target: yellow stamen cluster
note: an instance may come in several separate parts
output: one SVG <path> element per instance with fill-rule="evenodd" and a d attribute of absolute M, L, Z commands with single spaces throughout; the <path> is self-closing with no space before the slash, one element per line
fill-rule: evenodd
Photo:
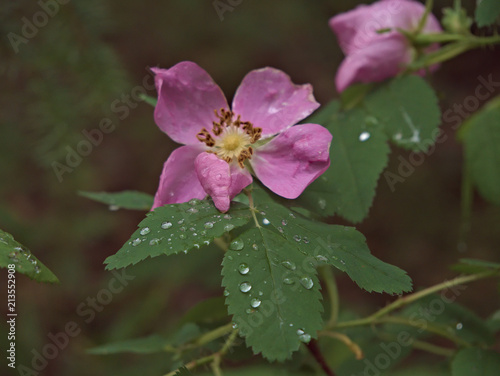
<path fill-rule="evenodd" d="M 244 166 L 244 161 L 251 158 L 253 153 L 253 149 L 251 145 L 261 138 L 262 129 L 257 127 L 253 127 L 252 123 L 241 121 L 239 114 L 234 121 L 234 113 L 221 108 L 220 111 L 215 110 L 215 114 L 219 121 L 213 123 L 212 134 L 204 127 L 196 136 L 198 140 L 204 143 L 210 148 L 209 152 L 215 153 L 219 158 L 224 160 L 230 164 L 235 159 L 242 169 Z"/>

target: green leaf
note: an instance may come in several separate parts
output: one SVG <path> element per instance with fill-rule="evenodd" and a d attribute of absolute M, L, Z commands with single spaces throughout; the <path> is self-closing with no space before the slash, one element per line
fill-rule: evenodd
<path fill-rule="evenodd" d="M 481 111 L 473 115 L 463 126 L 460 135 L 464 143 L 465 151 L 465 163 L 467 163 L 472 179 L 480 194 L 487 200 L 496 205 L 500 205 L 500 147 L 500 108 L 496 106 L 488 106 Z"/>
<path fill-rule="evenodd" d="M 455 376 L 469 376 L 473 375 L 490 376 L 496 376 L 499 374 L 500 366 L 500 357 L 498 353 L 492 350 L 487 350 L 476 348 L 468 348 L 460 351 L 454 358 L 451 365 L 452 375 Z"/>
<path fill-rule="evenodd" d="M 227 310 L 224 303 L 224 299 L 221 295 L 220 297 L 211 298 L 204 300 L 197 304 L 186 313 L 181 319 L 180 323 L 187 323 L 191 322 L 200 323 L 212 323 L 227 320 Z"/>
<path fill-rule="evenodd" d="M 208 245 L 214 238 L 219 237 L 235 228 L 245 225 L 251 219 L 251 214 L 245 205 L 238 203 L 233 203 L 229 212 L 224 214 L 218 211 L 211 201 L 202 201 L 194 199 L 187 203 L 166 205 L 158 208 L 147 214 L 146 218 L 139 224 L 139 228 L 133 234 L 131 238 L 115 255 L 108 257 L 105 261 L 107 270 L 126 267 L 135 264 L 149 257 L 153 258 L 160 255 L 170 255 L 188 251 L 194 248 L 199 248 L 204 245 Z"/>
<path fill-rule="evenodd" d="M 188 342 L 202 334 L 199 327 L 194 324 L 186 324 L 171 337 L 166 337 L 155 334 L 147 337 L 115 342 L 92 348 L 86 351 L 90 354 L 99 355 L 104 355 L 122 353 L 133 353 L 148 354 L 172 350 L 173 346 L 179 346 Z"/>
<path fill-rule="evenodd" d="M 460 263 L 453 265 L 451 269 L 461 273 L 470 274 L 476 274 L 488 271 L 500 271 L 500 264 L 476 259 L 470 259 L 464 258 L 459 260 Z"/>
<path fill-rule="evenodd" d="M 381 173 L 387 164 L 389 148 L 386 142 L 386 136 L 378 129 L 373 126 L 373 117 L 365 116 L 361 110 L 355 109 L 346 113 L 332 114 L 327 121 L 321 122 L 326 126 L 333 136 L 330 152 L 331 167 L 309 186 L 299 199 L 304 204 L 325 216 L 337 214 L 354 223 L 361 221 L 366 217 L 373 201 L 378 180 Z M 314 118 L 310 121 L 323 120 Z"/>
<path fill-rule="evenodd" d="M 353 227 L 330 225 L 320 222 L 313 221 L 272 202 L 262 190 L 255 189 L 254 194 L 257 207 L 266 220 L 267 226 L 275 228 L 285 239 L 299 247 L 300 251 L 316 260 L 316 264 L 327 263 L 348 274 L 351 279 L 360 287 L 368 291 L 383 292 L 398 294 L 411 290 L 412 286 L 411 280 L 406 272 L 392 265 L 383 262 L 372 255 L 367 246 L 365 237 Z"/>
<path fill-rule="evenodd" d="M 27 275 L 30 278 L 38 282 L 59 283 L 59 279 L 24 246 L 16 241 L 10 234 L 0 230 L 0 267 L 9 268 L 9 265 L 14 265 L 16 272 Z"/>
<path fill-rule="evenodd" d="M 222 274 L 229 314 L 233 315 L 233 320 L 239 329 L 239 333 L 245 337 L 247 345 L 251 346 L 255 354 L 260 353 L 268 359 L 282 361 L 290 357 L 291 353 L 297 350 L 302 342 L 306 343 L 317 336 L 316 333 L 322 326 L 319 284 L 314 266 L 309 265 L 308 259 L 309 255 L 301 251 L 296 243 L 287 242 L 274 228 L 259 227 L 248 230 L 232 242 L 224 257 Z"/>
<path fill-rule="evenodd" d="M 489 26 L 493 25 L 500 15 L 500 2 L 497 0 L 483 0 L 477 4 L 475 15 L 475 19 L 479 27 Z"/>
<path fill-rule="evenodd" d="M 192 374 L 186 367 L 182 367 L 178 369 L 175 375 L 176 376 L 192 376 Z"/>
<path fill-rule="evenodd" d="M 135 210 L 150 210 L 153 205 L 153 196 L 142 192 L 134 191 L 125 191 L 113 193 L 101 192 L 95 192 L 79 191 L 78 194 L 89 199 L 109 205 L 111 210 L 117 210 L 121 208 Z"/>
<path fill-rule="evenodd" d="M 404 148 L 416 151 L 426 151 L 435 143 L 438 127 L 440 123 L 441 115 L 436 95 L 430 86 L 421 78 L 417 76 L 410 75 L 391 80 L 387 85 L 383 85 L 379 89 L 367 96 L 364 103 L 368 114 L 376 118 L 377 122 L 382 126 L 388 136 L 395 144 Z"/>

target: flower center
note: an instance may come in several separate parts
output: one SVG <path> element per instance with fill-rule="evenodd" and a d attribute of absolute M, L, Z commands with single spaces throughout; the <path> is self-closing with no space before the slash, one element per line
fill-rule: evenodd
<path fill-rule="evenodd" d="M 261 138 L 262 129 L 254 126 L 249 122 L 242 122 L 239 115 L 234 119 L 235 116 L 233 112 L 222 109 L 220 111 L 214 110 L 219 122 L 213 122 L 212 134 L 204 127 L 196 136 L 198 140 L 204 143 L 210 148 L 208 152 L 214 153 L 221 159 L 230 164 L 235 159 L 242 169 L 244 166 L 244 161 L 251 158 L 253 153 L 253 149 L 251 145 Z"/>

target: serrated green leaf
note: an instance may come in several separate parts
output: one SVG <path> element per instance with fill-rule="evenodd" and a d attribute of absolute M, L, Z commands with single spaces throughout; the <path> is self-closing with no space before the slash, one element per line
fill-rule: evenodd
<path fill-rule="evenodd" d="M 366 97 L 364 103 L 368 114 L 376 118 L 392 142 L 401 147 L 416 151 L 427 151 L 430 146 L 434 144 L 437 136 L 437 128 L 440 123 L 441 115 L 436 95 L 431 87 L 421 78 L 417 76 L 410 75 L 394 79 Z"/>
<path fill-rule="evenodd" d="M 238 227 L 245 225 L 251 219 L 251 214 L 245 205 L 238 203 L 233 203 L 229 212 L 224 214 L 217 210 L 211 201 L 202 201 L 194 199 L 187 203 L 164 205 L 147 214 L 146 218 L 139 224 L 139 228 L 134 232 L 131 238 L 115 255 L 109 257 L 105 260 L 106 270 L 121 268 L 138 263 L 148 257 L 152 258 L 161 255 L 169 255 L 181 252 L 187 252 L 192 249 L 207 245 L 215 238 Z"/>
<path fill-rule="evenodd" d="M 14 239 L 11 234 L 0 230 L 0 267 L 8 268 L 11 265 L 15 265 L 16 272 L 26 275 L 30 278 L 38 282 L 59 283 L 58 278 L 43 264 L 31 253 L 31 251 Z"/>
<path fill-rule="evenodd" d="M 483 0 L 480 2 L 478 2 L 475 13 L 475 19 L 479 27 L 482 27 L 492 25 L 497 20 L 500 15 L 500 2 L 497 0 Z"/>
<path fill-rule="evenodd" d="M 135 191 L 126 191 L 110 193 L 106 192 L 95 192 L 79 191 L 78 194 L 89 199 L 109 205 L 112 210 L 124 209 L 137 210 L 150 210 L 153 205 L 154 197 L 146 193 Z"/>
<path fill-rule="evenodd" d="M 297 350 L 302 342 L 309 342 L 311 338 L 316 338 L 316 333 L 322 326 L 319 284 L 314 266 L 308 265 L 308 255 L 302 252 L 295 243 L 288 242 L 274 229 L 261 227 L 251 229 L 242 234 L 231 243 L 229 251 L 225 253 L 222 272 L 229 314 L 233 315 L 233 320 L 239 328 L 239 332 L 256 354 L 260 353 L 268 359 L 282 361 L 290 357 L 291 353 Z"/>
<path fill-rule="evenodd" d="M 185 325 L 173 335 L 170 337 L 166 337 L 155 334 L 147 337 L 132 339 L 110 343 L 86 350 L 89 354 L 100 355 L 104 355 L 120 353 L 133 353 L 148 354 L 166 351 L 174 346 L 178 346 L 188 342 L 197 337 L 201 334 L 199 327 L 194 324 L 190 323 Z"/>
<path fill-rule="evenodd" d="M 500 357 L 499 353 L 492 350 L 487 350 L 476 348 L 468 348 L 460 351 L 454 358 L 451 365 L 452 376 L 469 376 L 473 375 L 490 376 L 498 376 L 500 369 Z"/>
<path fill-rule="evenodd" d="M 180 324 L 192 322 L 199 323 L 210 323 L 224 320 L 225 318 L 227 321 L 227 310 L 224 303 L 224 299 L 221 295 L 220 297 L 211 298 L 204 300 L 197 304 L 186 313 L 182 318 Z"/>
<path fill-rule="evenodd" d="M 500 271 L 500 264 L 476 259 L 470 259 L 464 258 L 459 260 L 460 263 L 453 265 L 451 269 L 461 273 L 470 274 L 475 274 L 484 272 L 489 271 Z"/>
<path fill-rule="evenodd" d="M 338 269 L 347 273 L 352 280 L 360 287 L 368 291 L 383 292 L 398 294 L 411 290 L 412 286 L 411 280 L 406 272 L 392 265 L 383 262 L 372 255 L 367 246 L 365 237 L 354 228 L 336 225 L 330 225 L 305 218 L 271 201 L 267 195 L 261 189 L 254 189 L 256 207 L 263 212 L 262 216 L 266 219 L 267 226 L 275 228 L 287 240 L 291 243 L 295 243 L 304 254 L 312 255 L 317 264 L 326 263 L 334 266 Z"/>
<path fill-rule="evenodd" d="M 500 205 L 500 147 L 500 108 L 493 106 L 489 106 L 477 113 L 468 120 L 463 126 L 464 130 L 460 134 L 464 143 L 465 151 L 465 163 L 467 163 L 472 179 L 480 194 L 487 200 L 496 205 Z"/>
<path fill-rule="evenodd" d="M 381 173 L 387 164 L 389 150 L 385 135 L 371 124 L 373 118 L 365 116 L 362 110 L 355 109 L 345 113 L 334 114 L 321 124 L 326 126 L 333 136 L 330 152 L 331 167 L 309 186 L 300 197 L 299 201 L 325 216 L 337 214 L 354 223 L 358 222 L 366 217 L 373 201 L 378 180 Z M 311 121 L 318 121 L 314 117 Z"/>

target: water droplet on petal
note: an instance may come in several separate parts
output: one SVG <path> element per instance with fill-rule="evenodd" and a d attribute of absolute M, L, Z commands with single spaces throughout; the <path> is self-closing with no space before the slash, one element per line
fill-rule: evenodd
<path fill-rule="evenodd" d="M 369 134 L 371 133 L 364 131 L 366 132 L 362 132 L 359 136 L 359 140 L 362 142 L 363 142 L 369 139 L 371 135 Z"/>
<path fill-rule="evenodd" d="M 150 233 L 150 229 L 149 227 L 145 227 L 141 229 L 140 232 L 141 235 L 146 235 Z"/>
<path fill-rule="evenodd" d="M 233 250 L 240 250 L 244 248 L 244 242 L 240 239 L 236 239 L 231 243 L 229 248 Z"/>
<path fill-rule="evenodd" d="M 243 263 L 238 266 L 238 270 L 240 274 L 245 275 L 250 271 L 249 266 L 245 263 Z"/>
<path fill-rule="evenodd" d="M 246 282 L 242 282 L 239 286 L 240 291 L 244 293 L 246 293 L 250 291 L 252 287 L 250 283 Z"/>
<path fill-rule="evenodd" d="M 161 228 L 164 229 L 168 229 L 172 227 L 172 223 L 167 221 L 168 222 L 164 222 L 161 224 Z"/>
<path fill-rule="evenodd" d="M 294 270 L 296 270 L 296 266 L 295 263 L 294 263 L 290 261 L 284 261 L 280 263 L 286 268 L 293 271 Z"/>
<path fill-rule="evenodd" d="M 263 225 L 269 225 L 270 223 L 270 221 L 266 218 L 265 217 L 262 221 Z"/>
<path fill-rule="evenodd" d="M 311 289 L 312 288 L 314 284 L 312 279 L 309 277 L 308 277 L 305 276 L 300 278 L 300 282 L 304 288 L 309 289 Z"/>
<path fill-rule="evenodd" d="M 258 298 L 253 298 L 250 303 L 250 305 L 254 308 L 256 308 L 260 306 L 261 304 L 261 300 L 257 299 Z"/>

